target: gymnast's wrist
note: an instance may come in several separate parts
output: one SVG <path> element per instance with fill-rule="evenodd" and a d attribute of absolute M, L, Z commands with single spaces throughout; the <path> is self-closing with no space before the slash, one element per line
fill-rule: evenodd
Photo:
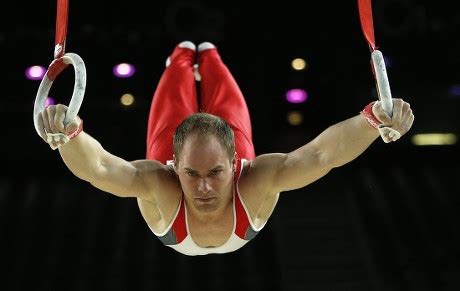
<path fill-rule="evenodd" d="M 382 122 L 376 118 L 373 112 L 372 108 L 376 102 L 377 101 L 373 101 L 366 105 L 362 111 L 360 111 L 361 116 L 365 119 L 368 125 L 372 128 L 378 130 L 379 126 L 383 125 L 382 124 Z"/>
<path fill-rule="evenodd" d="M 83 130 L 83 119 L 82 119 L 78 116 L 77 118 L 79 122 L 77 129 L 68 133 L 67 136 L 69 139 L 70 140 L 74 138 L 80 134 Z"/>

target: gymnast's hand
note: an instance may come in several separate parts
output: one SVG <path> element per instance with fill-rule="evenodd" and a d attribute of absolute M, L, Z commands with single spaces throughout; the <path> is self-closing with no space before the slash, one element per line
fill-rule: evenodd
<path fill-rule="evenodd" d="M 66 143 L 72 138 L 76 136 L 81 130 L 82 120 L 77 116 L 73 121 L 66 125 L 64 125 L 64 120 L 68 107 L 59 103 L 58 105 L 51 105 L 47 107 L 44 111 L 39 113 L 38 123 L 38 127 L 40 136 L 44 141 L 48 143 L 53 150 L 60 147 Z"/>
<path fill-rule="evenodd" d="M 400 99 L 393 98 L 393 114 L 391 118 L 384 110 L 380 101 L 377 101 L 372 108 L 373 115 L 383 124 L 378 128 L 385 143 L 387 143 L 398 139 L 410 130 L 414 121 L 414 115 L 411 108 L 410 109 L 410 104 Z"/>

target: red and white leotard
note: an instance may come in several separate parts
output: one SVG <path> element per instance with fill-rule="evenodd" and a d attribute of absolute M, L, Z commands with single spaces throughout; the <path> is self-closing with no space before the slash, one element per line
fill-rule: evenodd
<path fill-rule="evenodd" d="M 227 67 L 222 61 L 216 48 L 212 48 L 196 53 L 199 72 L 201 76 L 200 87 L 200 99 L 197 98 L 197 85 L 194 74 L 195 50 L 176 46 L 170 57 L 171 62 L 164 72 L 153 97 L 150 112 L 147 135 L 147 158 L 159 161 L 165 164 L 173 158 L 173 135 L 177 126 L 192 113 L 205 112 L 221 117 L 231 126 L 234 132 L 236 151 L 240 157 L 234 181 L 235 185 L 233 197 L 234 211 L 234 230 L 226 243 L 220 247 L 210 248 L 201 248 L 194 243 L 188 232 L 187 219 L 187 211 L 183 196 L 174 219 L 164 233 L 155 233 L 165 244 L 184 254 L 191 255 L 202 255 L 212 253 L 224 253 L 233 251 L 240 248 L 256 235 L 261 228 L 254 227 L 238 190 L 238 179 L 241 173 L 242 163 L 255 158 L 255 153 L 252 138 L 251 122 L 247 105 L 240 89 Z"/>
<path fill-rule="evenodd" d="M 244 164 L 248 161 L 244 160 L 238 161 L 237 168 L 234 179 L 233 208 L 233 229 L 232 233 L 228 239 L 223 245 L 216 247 L 210 247 L 204 248 L 197 245 L 193 240 L 190 234 L 187 219 L 187 208 L 185 203 L 183 193 L 180 203 L 173 220 L 163 233 L 158 233 L 151 229 L 154 234 L 166 245 L 181 253 L 192 256 L 197 255 L 205 255 L 215 253 L 226 253 L 235 251 L 245 245 L 249 240 L 253 239 L 264 226 L 257 227 L 253 224 L 248 211 L 241 197 L 238 186 L 238 181 Z"/>

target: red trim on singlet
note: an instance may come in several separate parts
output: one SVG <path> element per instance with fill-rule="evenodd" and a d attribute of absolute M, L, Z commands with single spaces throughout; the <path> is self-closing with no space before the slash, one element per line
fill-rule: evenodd
<path fill-rule="evenodd" d="M 174 222 L 172 227 L 174 232 L 176 236 L 176 244 L 180 243 L 187 237 L 187 233 L 185 217 L 185 205 L 184 194 L 182 193 L 181 201 L 180 204 L 180 208 L 177 216 Z"/>
<path fill-rule="evenodd" d="M 235 200 L 236 221 L 235 234 L 242 239 L 245 239 L 246 232 L 250 226 L 249 218 L 239 197 L 238 192 L 238 181 L 241 171 L 242 164 L 240 159 L 237 157 L 237 165 L 234 177 L 234 191 L 233 196 Z M 182 195 L 179 212 L 172 226 L 174 232 L 176 236 L 176 244 L 180 243 L 188 236 L 186 224 L 185 205 L 184 195 L 182 192 Z"/>
<path fill-rule="evenodd" d="M 247 231 L 250 226 L 248 215 L 245 210 L 243 205 L 238 194 L 238 180 L 240 176 L 242 164 L 240 159 L 237 157 L 237 166 L 236 171 L 234 177 L 234 195 L 235 203 L 236 219 L 236 223 L 235 234 L 242 239 L 244 239 Z"/>

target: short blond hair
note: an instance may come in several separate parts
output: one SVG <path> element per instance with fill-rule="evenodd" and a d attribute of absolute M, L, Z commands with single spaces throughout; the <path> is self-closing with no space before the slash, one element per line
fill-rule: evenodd
<path fill-rule="evenodd" d="M 229 159 L 233 158 L 235 151 L 235 142 L 233 129 L 231 127 L 223 118 L 207 113 L 199 112 L 201 113 L 193 113 L 181 122 L 175 131 L 173 141 L 173 148 L 176 159 L 178 159 L 184 143 L 185 141 L 190 135 L 195 134 L 199 137 L 203 137 L 211 135 L 215 136 L 228 153 Z"/>

